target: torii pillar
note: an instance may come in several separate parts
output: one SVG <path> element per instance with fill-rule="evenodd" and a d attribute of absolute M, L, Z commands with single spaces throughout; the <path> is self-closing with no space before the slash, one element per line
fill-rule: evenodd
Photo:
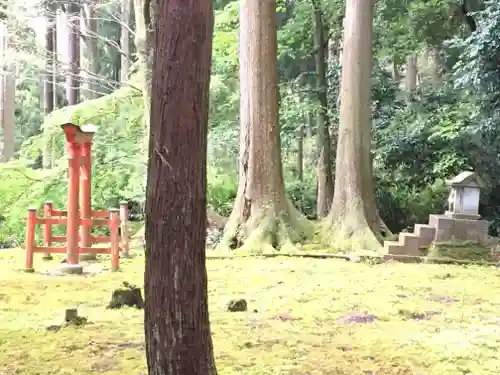
<path fill-rule="evenodd" d="M 68 192 L 67 215 L 67 263 L 71 265 L 78 264 L 79 247 L 78 236 L 80 213 L 81 208 L 81 218 L 91 218 L 91 181 L 90 177 L 91 173 L 90 158 L 92 139 L 95 132 L 95 126 L 87 125 L 81 127 L 72 123 L 66 123 L 61 126 L 65 134 L 69 156 L 68 163 Z M 88 226 L 82 226 L 82 241 L 81 246 L 90 246 L 91 242 L 90 231 Z M 82 170 L 80 181 L 80 167 Z"/>

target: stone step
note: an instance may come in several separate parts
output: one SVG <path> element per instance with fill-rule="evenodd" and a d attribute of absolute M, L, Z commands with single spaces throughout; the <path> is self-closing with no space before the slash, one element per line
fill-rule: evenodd
<path fill-rule="evenodd" d="M 405 246 L 406 252 L 404 255 L 419 255 L 420 242 L 420 238 L 417 234 L 411 233 L 400 233 L 399 236 L 399 243 Z"/>
<path fill-rule="evenodd" d="M 427 247 L 431 245 L 434 240 L 436 232 L 436 228 L 430 225 L 426 224 L 415 224 L 415 228 L 414 233 L 420 237 L 420 240 L 419 247 Z"/>
<path fill-rule="evenodd" d="M 402 244 L 398 241 L 384 241 L 384 252 L 385 254 L 396 255 L 405 255 L 406 253 L 406 249 L 404 244 Z"/>

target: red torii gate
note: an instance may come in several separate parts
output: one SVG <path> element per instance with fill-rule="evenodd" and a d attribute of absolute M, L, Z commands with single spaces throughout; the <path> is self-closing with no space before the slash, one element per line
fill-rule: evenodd
<path fill-rule="evenodd" d="M 36 214 L 36 208 L 28 209 L 26 233 L 26 271 L 33 272 L 33 254 L 43 252 L 47 260 L 51 258 L 50 253 L 66 253 L 67 262 L 77 273 L 81 272 L 81 267 L 78 267 L 78 259 L 80 254 L 110 254 L 112 258 L 112 270 L 119 270 L 119 252 L 122 251 L 124 255 L 128 255 L 129 247 L 127 230 L 128 212 L 128 202 L 120 202 L 120 209 L 112 209 L 101 211 L 93 211 L 91 207 L 91 156 L 92 140 L 97 128 L 92 125 L 79 126 L 71 123 L 61 125 L 65 134 L 69 156 L 68 163 L 68 190 L 67 211 L 54 210 L 51 202 L 44 202 L 44 218 L 38 218 Z M 35 230 L 37 224 L 44 225 L 43 235 L 44 241 L 44 247 L 35 246 Z M 91 230 L 92 226 L 110 227 L 111 236 L 91 236 Z M 53 236 L 51 228 L 53 224 L 67 225 L 67 236 Z M 105 243 L 110 242 L 110 248 L 92 248 L 93 243 Z M 64 247 L 53 247 L 52 242 L 66 242 Z M 121 226 L 121 236 L 119 232 Z"/>

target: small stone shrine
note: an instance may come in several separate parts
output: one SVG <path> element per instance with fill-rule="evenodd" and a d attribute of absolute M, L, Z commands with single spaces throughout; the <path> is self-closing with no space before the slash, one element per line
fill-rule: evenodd
<path fill-rule="evenodd" d="M 480 190 L 484 185 L 475 172 L 466 170 L 447 182 L 451 189 L 448 198 L 448 210 L 443 214 L 429 214 L 429 224 L 416 224 L 414 233 L 400 233 L 397 241 L 384 241 L 384 253 L 390 255 L 420 256 L 422 249 L 428 248 L 431 244 L 450 241 L 461 242 L 471 242 L 483 245 L 488 243 L 488 232 L 489 222 L 485 220 L 480 220 L 479 209 Z"/>
<path fill-rule="evenodd" d="M 483 186 L 482 182 L 475 172 L 469 171 L 461 173 L 451 180 L 446 181 L 451 188 L 448 200 L 448 210 L 442 215 L 429 215 L 429 224 L 436 229 L 434 241 L 439 242 L 454 240 L 461 241 L 470 241 L 483 244 L 487 242 L 488 238 L 488 221 L 480 220 L 479 209 L 480 190 Z"/>

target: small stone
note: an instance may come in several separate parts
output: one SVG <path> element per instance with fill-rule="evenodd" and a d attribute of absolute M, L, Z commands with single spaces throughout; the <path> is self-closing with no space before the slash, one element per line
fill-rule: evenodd
<path fill-rule="evenodd" d="M 79 264 L 63 264 L 65 265 L 61 265 L 58 270 L 63 273 L 75 275 L 79 275 L 83 274 L 83 267 Z"/>
<path fill-rule="evenodd" d="M 120 288 L 113 291 L 111 300 L 107 307 L 109 309 L 118 309 L 124 306 L 133 307 L 140 309 L 144 308 L 144 301 L 142 297 L 141 289 L 124 281 L 123 283 L 124 288 Z"/>
<path fill-rule="evenodd" d="M 67 309 L 65 310 L 64 321 L 66 322 L 70 322 L 76 320 L 78 317 L 78 312 L 76 308 L 70 308 L 72 309 Z"/>
<path fill-rule="evenodd" d="M 340 349 L 340 350 L 345 352 L 346 351 L 350 351 L 354 349 L 350 346 L 341 346 L 337 348 Z"/>
<path fill-rule="evenodd" d="M 234 299 L 230 301 L 229 301 L 227 305 L 227 310 L 231 312 L 242 312 L 247 311 L 247 303 L 245 299 Z"/>
<path fill-rule="evenodd" d="M 47 326 L 46 328 L 48 331 L 57 332 L 61 329 L 61 325 L 49 325 L 51 326 Z"/>

